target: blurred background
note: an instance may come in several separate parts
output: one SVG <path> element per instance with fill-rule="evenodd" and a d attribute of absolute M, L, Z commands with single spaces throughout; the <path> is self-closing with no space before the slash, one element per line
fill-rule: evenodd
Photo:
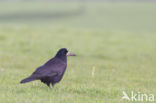
<path fill-rule="evenodd" d="M 138 32 L 145 31 L 152 32 L 156 29 L 155 28 L 154 24 L 156 23 L 155 17 L 156 17 L 154 0 L 90 0 L 37 0 L 1 0 L 0 5 L 0 19 L 1 25 L 5 25 L 10 24 L 18 26 L 19 25 L 29 25 L 46 26 L 50 26 L 56 28 L 56 27 L 77 28 L 90 29 L 88 28 L 95 29 L 100 29 L 110 31 L 118 30 L 127 31 L 134 31 Z"/>
<path fill-rule="evenodd" d="M 50 103 L 127 103 L 127 101 L 120 101 L 123 91 L 130 92 L 131 90 L 142 93 L 156 93 L 155 82 L 156 84 L 156 68 L 155 70 L 156 53 L 156 0 L 0 0 L 0 103 L 42 103 L 46 101 Z M 54 56 L 58 49 L 63 47 L 65 47 L 70 51 L 78 55 L 77 56 L 68 58 L 68 68 L 62 81 L 53 89 L 46 88 L 41 82 L 37 81 L 23 85 L 19 84 L 20 80 L 28 76 L 39 66 L 45 63 L 49 59 Z"/>

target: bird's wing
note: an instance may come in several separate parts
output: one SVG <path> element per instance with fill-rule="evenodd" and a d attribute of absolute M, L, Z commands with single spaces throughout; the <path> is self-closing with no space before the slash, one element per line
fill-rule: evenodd
<path fill-rule="evenodd" d="M 57 75 L 62 74 L 62 73 L 66 67 L 66 65 L 61 61 L 56 59 L 56 60 L 51 61 L 51 64 L 45 65 L 42 66 L 36 69 L 36 71 L 31 75 L 38 77 L 36 78 L 48 77 L 52 77 Z"/>
<path fill-rule="evenodd" d="M 51 70 L 51 68 L 44 66 L 42 66 L 38 68 L 37 69 L 32 75 L 38 78 L 48 77 L 52 77 L 58 74 L 56 71 Z"/>

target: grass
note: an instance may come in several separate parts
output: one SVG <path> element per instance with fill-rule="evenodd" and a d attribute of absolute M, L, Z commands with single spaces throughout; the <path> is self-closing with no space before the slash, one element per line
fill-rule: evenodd
<path fill-rule="evenodd" d="M 36 12 L 40 13 L 40 11 L 49 13 L 48 9 L 52 10 L 52 14 L 56 12 L 62 13 L 63 10 L 67 12 L 71 8 L 75 8 L 76 3 L 56 3 L 54 4 L 48 3 L 47 8 L 43 9 L 41 3 L 30 3 L 1 3 L 0 7 L 6 10 L 0 9 L 2 11 L 0 15 L 0 22 L 1 20 L 0 29 L 0 103 L 42 103 L 46 101 L 46 103 L 124 103 L 132 103 L 127 101 L 120 101 L 122 95 L 122 91 L 125 91 L 129 93 L 132 91 L 156 95 L 155 83 L 156 83 L 155 67 L 156 55 L 156 46 L 155 48 L 156 40 L 156 22 L 155 18 L 156 16 L 156 3 L 87 3 L 87 9 L 85 12 L 78 15 L 68 16 L 59 18 L 55 17 L 35 17 L 29 12 Z M 49 88 L 38 81 L 31 82 L 23 85 L 19 84 L 20 80 L 30 75 L 36 68 L 55 55 L 55 54 L 60 47 L 66 47 L 77 55 L 77 57 L 68 57 L 68 67 L 66 72 L 62 81 L 53 88 Z M 4 16 L 10 14 L 9 12 L 19 15 L 25 10 L 29 16 L 24 18 L 17 15 L 18 19 L 5 19 Z M 94 67 L 95 69 L 95 75 L 93 78 L 92 73 Z M 4 8 L 7 4 L 10 7 Z M 31 8 L 27 8 L 28 4 Z M 62 7 L 61 10 L 57 8 Z"/>

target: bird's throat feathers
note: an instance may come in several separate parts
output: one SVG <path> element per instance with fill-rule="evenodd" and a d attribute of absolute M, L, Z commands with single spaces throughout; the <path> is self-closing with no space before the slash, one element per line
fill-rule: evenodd
<path fill-rule="evenodd" d="M 67 56 L 65 55 L 56 55 L 55 58 L 57 58 L 63 61 L 63 62 L 67 62 Z"/>

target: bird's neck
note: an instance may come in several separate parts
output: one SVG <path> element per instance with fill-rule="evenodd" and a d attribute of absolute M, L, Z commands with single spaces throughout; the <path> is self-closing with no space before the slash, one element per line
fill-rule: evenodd
<path fill-rule="evenodd" d="M 56 54 L 56 57 L 66 63 L 67 61 L 67 56 L 57 56 Z"/>

